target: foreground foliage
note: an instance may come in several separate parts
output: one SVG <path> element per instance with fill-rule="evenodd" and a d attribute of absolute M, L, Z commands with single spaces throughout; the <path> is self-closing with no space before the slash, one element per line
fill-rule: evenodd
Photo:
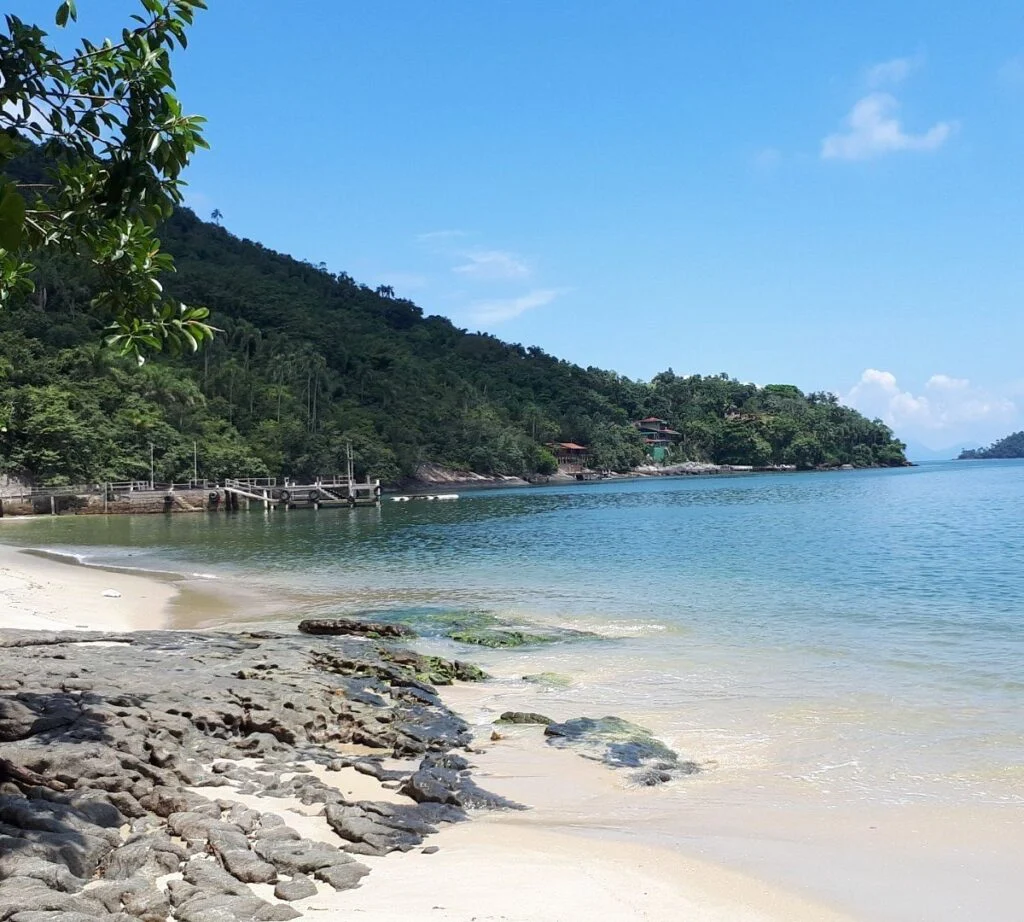
<path fill-rule="evenodd" d="M 68 253 L 86 260 L 99 284 L 90 292 L 89 307 L 105 323 L 108 343 L 141 362 L 144 353 L 166 348 L 175 353 L 196 348 L 212 335 L 206 308 L 189 306 L 165 294 L 158 276 L 174 268 L 171 256 L 161 251 L 154 230 L 182 199 L 180 175 L 196 149 L 207 146 L 201 134 L 202 117 L 186 115 L 174 93 L 170 52 L 186 43 L 186 31 L 204 0 L 140 0 L 139 12 L 116 41 L 91 42 L 85 38 L 74 52 L 63 53 L 43 28 L 8 14 L 0 38 L 0 308 L 34 289 L 33 269 L 40 254 Z M 56 9 L 56 26 L 62 29 L 78 17 L 74 0 L 64 0 Z"/>

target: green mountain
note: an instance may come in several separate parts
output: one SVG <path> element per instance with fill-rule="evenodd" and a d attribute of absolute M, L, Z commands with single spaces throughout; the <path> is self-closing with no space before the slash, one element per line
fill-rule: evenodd
<path fill-rule="evenodd" d="M 987 448 L 967 449 L 960 453 L 958 460 L 981 459 L 1005 459 L 1024 458 L 1024 431 L 1020 431 L 1011 434 L 995 442 Z"/>
<path fill-rule="evenodd" d="M 197 445 L 200 476 L 330 473 L 342 469 L 346 440 L 354 445 L 358 470 L 394 483 L 429 461 L 489 474 L 549 472 L 554 462 L 544 443 L 571 440 L 591 447 L 593 465 L 623 471 L 643 461 L 647 449 L 631 420 L 660 416 L 679 434 L 669 459 L 742 464 L 788 463 L 802 467 L 905 464 L 903 446 L 882 423 L 869 421 L 824 392 L 806 395 L 788 384 L 758 388 L 723 375 L 681 377 L 668 370 L 647 383 L 560 360 L 537 348 L 505 343 L 491 335 L 467 332 L 438 316 L 425 316 L 416 304 L 274 251 L 181 209 L 161 231 L 164 248 L 174 255 L 178 272 L 163 279 L 170 293 L 189 303 L 208 305 L 221 332 L 209 349 L 183 359 L 159 357 L 139 367 L 100 348 L 102 322 L 87 307 L 97 285 L 88 265 L 43 257 L 37 260 L 36 291 L 0 315 L 0 471 L 27 474 L 42 482 L 82 482 L 148 477 L 151 445 L 158 479 L 189 479 Z"/>

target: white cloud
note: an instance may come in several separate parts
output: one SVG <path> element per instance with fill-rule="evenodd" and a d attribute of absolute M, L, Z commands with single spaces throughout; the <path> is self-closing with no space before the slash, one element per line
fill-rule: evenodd
<path fill-rule="evenodd" d="M 548 289 L 536 289 L 518 297 L 482 300 L 470 304 L 470 318 L 479 323 L 497 323 L 513 319 L 531 310 L 548 305 L 567 290 L 563 288 L 552 288 Z"/>
<path fill-rule="evenodd" d="M 967 379 L 937 373 L 930 377 L 919 395 L 901 388 L 892 372 L 869 368 L 844 398 L 844 402 L 872 418 L 880 418 L 894 429 L 898 435 L 928 442 L 929 438 L 942 444 L 949 444 L 956 440 L 978 439 L 979 443 L 1005 434 L 1019 413 L 1018 406 L 1008 397 L 991 393 L 974 385 Z"/>
<path fill-rule="evenodd" d="M 951 377 L 944 374 L 937 374 L 929 378 L 925 386 L 933 389 L 963 391 L 970 387 L 970 383 L 968 379 Z"/>
<path fill-rule="evenodd" d="M 516 254 L 508 251 L 494 250 L 474 250 L 458 254 L 465 262 L 453 267 L 452 271 L 468 278 L 486 280 L 511 280 L 524 278 L 530 275 L 530 266 Z"/>
<path fill-rule="evenodd" d="M 923 63 L 920 56 L 896 58 L 870 66 L 865 73 L 865 80 L 868 86 L 873 89 L 885 86 L 894 86 L 902 83 L 911 72 Z"/>
<path fill-rule="evenodd" d="M 861 160 L 899 151 L 933 151 L 941 147 L 957 128 L 956 122 L 938 122 L 922 134 L 906 133 L 896 113 L 900 103 L 888 93 L 872 93 L 859 100 L 845 119 L 846 131 L 830 135 L 823 139 L 821 153 L 822 159 Z"/>

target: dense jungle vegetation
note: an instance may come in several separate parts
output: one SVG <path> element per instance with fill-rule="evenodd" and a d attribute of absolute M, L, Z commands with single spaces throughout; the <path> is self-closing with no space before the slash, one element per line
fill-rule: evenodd
<path fill-rule="evenodd" d="M 0 469 L 44 482 L 90 482 L 148 476 L 152 443 L 158 479 L 189 479 L 195 442 L 198 446 L 200 476 L 324 474 L 342 470 L 346 440 L 353 442 L 358 470 L 392 483 L 410 475 L 427 460 L 488 474 L 530 474 L 554 469 L 547 442 L 566 439 L 592 447 L 592 466 L 622 471 L 644 462 L 645 448 L 630 420 L 659 415 L 683 435 L 671 458 L 742 464 L 793 463 L 803 468 L 844 464 L 863 466 L 904 464 L 903 446 L 882 423 L 870 421 L 824 392 L 805 395 L 793 385 L 747 385 L 725 375 L 681 377 L 668 370 L 647 383 L 560 360 L 542 351 L 459 329 L 442 316 L 427 316 L 412 302 L 265 248 L 180 208 L 159 232 L 164 249 L 174 256 L 177 272 L 162 279 L 171 296 L 212 309 L 212 323 L 222 331 L 201 351 L 175 358 L 160 354 L 141 365 L 101 347 L 104 318 L 90 305 L 99 283 L 88 264 L 63 255 L 41 254 L 34 261 L 36 290 L 12 297 L 0 318 Z M 30 162 L 20 169 L 29 179 L 40 166 Z"/>
<path fill-rule="evenodd" d="M 968 449 L 961 452 L 958 460 L 985 459 L 1005 459 L 1024 458 L 1024 430 L 1011 434 L 995 442 L 987 448 Z"/>

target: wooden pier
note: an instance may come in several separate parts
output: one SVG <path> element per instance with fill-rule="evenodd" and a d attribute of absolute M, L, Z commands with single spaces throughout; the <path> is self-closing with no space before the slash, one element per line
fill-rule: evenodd
<path fill-rule="evenodd" d="M 251 508 L 253 503 L 261 504 L 265 510 L 334 507 L 379 506 L 382 491 L 379 480 L 358 481 L 340 476 L 316 477 L 312 483 L 279 482 L 276 478 L 229 478 L 221 482 L 202 480 L 174 483 L 130 481 L 55 487 L 43 487 L 8 492 L 0 498 L 0 515 L 21 515 L 178 513 L 212 511 L 233 511 Z"/>
<path fill-rule="evenodd" d="M 261 503 L 268 509 L 279 507 L 287 509 L 341 506 L 374 506 L 379 504 L 382 491 L 379 480 L 356 481 L 347 477 L 334 476 L 316 478 L 313 483 L 297 483 L 287 480 L 282 484 L 278 484 L 275 478 L 264 478 L 226 479 L 221 489 L 224 494 L 225 505 L 231 508 L 240 508 L 243 503 L 247 506 L 254 502 Z"/>

